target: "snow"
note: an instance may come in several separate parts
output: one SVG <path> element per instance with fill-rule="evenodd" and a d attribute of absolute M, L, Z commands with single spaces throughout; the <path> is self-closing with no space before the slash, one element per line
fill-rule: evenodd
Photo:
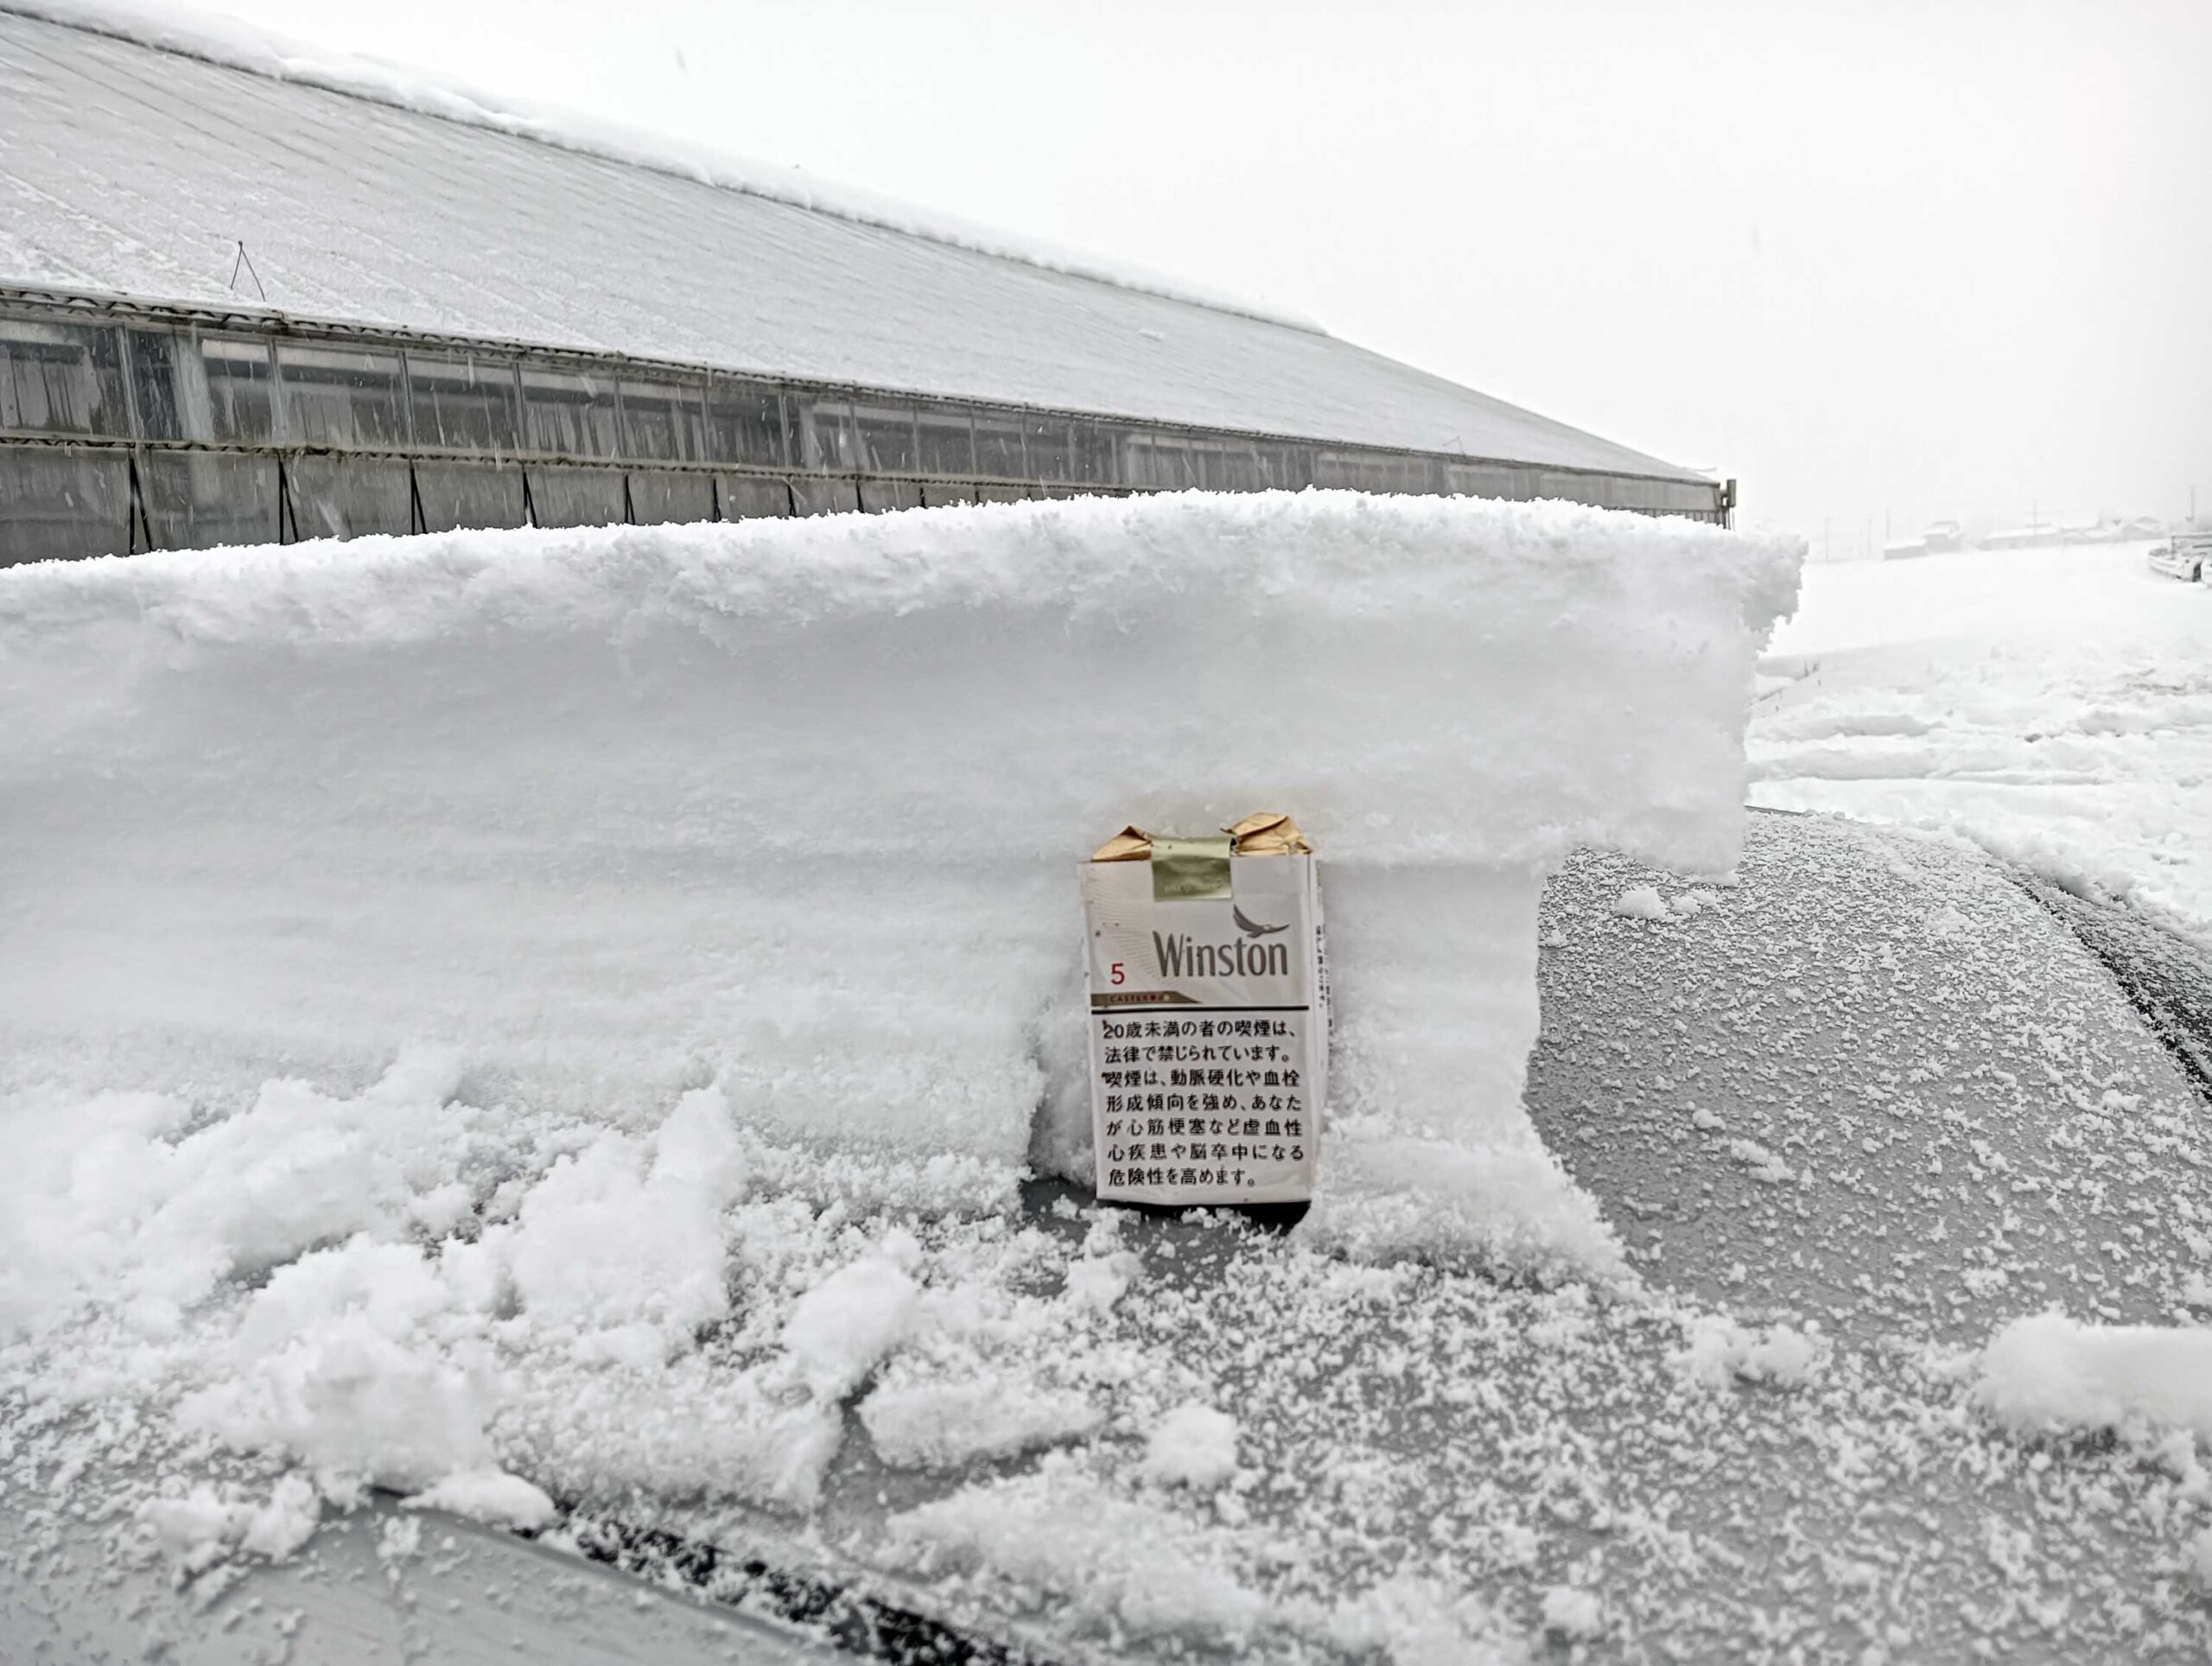
<path fill-rule="evenodd" d="M 215 12 L 137 0 L 13 0 L 10 10 L 274 79 L 334 92 L 786 204 L 842 219 L 1122 288 L 1318 333 L 1320 327 L 1309 319 L 1096 255 L 1017 235 L 855 187 L 811 178 L 797 167 L 781 167 L 674 141 L 652 131 L 471 86 L 429 70 L 334 51 Z"/>
<path fill-rule="evenodd" d="M 1975 1402 L 2007 1427 L 2024 1433 L 2121 1431 L 2137 1425 L 2180 1429 L 2212 1446 L 2212 1330 L 2088 1324 L 2056 1313 L 2017 1319 L 1999 1332 L 1980 1355 L 1973 1393 Z"/>
<path fill-rule="evenodd" d="M 1100 1427 L 1103 1415 L 1086 1396 L 1074 1392 L 1039 1388 L 1020 1374 L 978 1367 L 953 1380 L 881 1385 L 861 1404 L 858 1414 L 880 1457 L 894 1466 L 957 1470 L 977 1460 L 1001 1459 L 1090 1435 Z"/>
<path fill-rule="evenodd" d="M 1819 565 L 1807 570 L 1800 613 L 1779 629 L 1766 668 L 1793 681 L 1758 707 L 1749 739 L 1754 803 L 1894 823 L 1963 836 L 2081 893 L 2125 900 L 2207 944 L 2212 940 L 2212 590 L 2152 572 L 2138 544 L 2054 550 L 1938 555 L 1908 563 Z"/>
<path fill-rule="evenodd" d="M 1554 1586 L 1545 1592 L 1540 1612 L 1545 1631 L 1569 1638 L 1590 1638 L 1602 1634 L 1604 1626 L 1601 1600 L 1592 1593 L 1566 1586 Z"/>
<path fill-rule="evenodd" d="M 553 1503 L 541 1490 L 514 1476 L 495 1470 L 451 1472 L 427 1489 L 400 1501 L 403 1509 L 437 1510 L 490 1524 L 516 1529 L 540 1529 L 549 1524 L 556 1514 Z"/>
<path fill-rule="evenodd" d="M 1240 1426 L 1201 1382 L 1152 1382 L 1142 1353 L 1102 1339 L 1147 1313 L 1159 1285 L 1112 1212 L 1039 1226 L 1016 1209 L 1034 1152 L 1087 1180 L 1086 1109 L 1060 1052 L 1079 1030 L 1073 865 L 1116 825 L 1208 826 L 1272 804 L 1294 808 L 1327 862 L 1344 1090 L 1303 1250 L 1632 1286 L 1612 1229 L 1537 1138 L 1519 1099 L 1536 1012 L 1537 899 L 1548 868 L 1588 841 L 1719 874 L 1738 859 L 1745 684 L 1767 627 L 1794 595 L 1796 547 L 1580 508 L 1315 493 L 1072 502 L 730 526 L 471 534 L 15 568 L 0 575 L 0 1396 L 14 1476 L 83 1475 L 82 1508 L 134 1511 L 187 1574 L 286 1544 L 375 1488 L 493 1523 L 544 1524 L 551 1499 L 712 1498 L 789 1517 L 820 1510 L 855 1428 L 884 1465 L 914 1476 L 1046 1451 L 1028 1476 L 953 1493 L 897 1518 L 905 1555 L 1057 1579 L 1070 1545 L 1116 1547 L 1090 1602 L 1120 1625 L 1243 1637 L 1256 1610 L 1172 1506 L 1045 1481 L 1126 1459 L 1163 1498 L 1206 1495 L 1233 1527 Z M 1415 1619 L 1372 1580 L 1372 1606 L 1306 1612 L 1301 1635 L 1475 1636 L 1489 1620 L 1445 1602 Z"/>
<path fill-rule="evenodd" d="M 1624 917 L 1662 921 L 1669 918 L 1669 910 L 1656 887 L 1640 886 L 1624 890 L 1611 906 L 1615 913 Z"/>
<path fill-rule="evenodd" d="M 1212 1407 L 1193 1402 L 1177 1406 L 1160 1419 L 1148 1435 L 1141 1472 L 1146 1477 L 1167 1484 L 1201 1487 L 1217 1486 L 1235 1474 L 1237 1462 L 1237 1425 L 1234 1417 Z"/>
<path fill-rule="evenodd" d="M 901 1340 L 912 1323 L 917 1295 L 915 1285 L 899 1262 L 916 1255 L 911 1239 L 896 1234 L 877 1254 L 852 1262 L 806 1292 L 795 1305 L 781 1334 L 785 1359 L 799 1382 L 817 1397 L 838 1400 L 859 1385 Z"/>

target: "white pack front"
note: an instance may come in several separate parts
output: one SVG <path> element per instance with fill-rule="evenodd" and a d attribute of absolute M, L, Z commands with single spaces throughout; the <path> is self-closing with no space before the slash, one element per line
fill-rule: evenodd
<path fill-rule="evenodd" d="M 1103 1199 L 1175 1205 L 1293 1202 L 1311 1199 L 1327 1082 L 1328 997 L 1323 922 L 1314 856 L 1287 817 L 1253 817 L 1225 837 L 1201 840 L 1155 839 L 1131 829 L 1080 869 L 1088 946 L 1090 1047 L 1097 1193 Z"/>

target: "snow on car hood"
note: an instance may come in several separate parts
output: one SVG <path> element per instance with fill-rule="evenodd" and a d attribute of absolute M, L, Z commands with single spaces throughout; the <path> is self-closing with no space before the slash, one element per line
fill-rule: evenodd
<path fill-rule="evenodd" d="M 741 525 L 472 533 L 17 568 L 0 575 L 0 766 L 9 927 L 0 944 L 0 1113 L 14 1155 L 0 1197 L 0 1404 L 133 1410 L 143 1529 L 192 1565 L 295 1545 L 315 1504 L 380 1485 L 527 1526 L 567 1497 L 705 1492 L 808 1510 L 860 1390 L 882 1377 L 865 1426 L 887 1453 L 947 1466 L 1084 1440 L 1096 1427 L 1086 1339 L 1131 1275 L 1105 1220 L 1074 1264 L 1012 1211 L 1030 1161 L 1087 1178 L 1083 1110 L 1068 1042 L 1077 1010 L 1074 862 L 1120 824 L 1210 829 L 1260 805 L 1294 811 L 1326 861 L 1341 1061 L 1311 1249 L 1625 1285 L 1618 1241 L 1536 1136 L 1518 1097 L 1536 1026 L 1536 905 L 1545 874 L 1583 843 L 1717 874 L 1740 842 L 1745 688 L 1767 627 L 1794 601 L 1798 546 L 1576 507 L 1312 493 L 1079 501 Z M 1058 1381 L 893 1369 L 993 1335 L 1076 1364 Z M 1024 1288 L 1027 1263 L 1054 1264 L 1055 1289 Z"/>

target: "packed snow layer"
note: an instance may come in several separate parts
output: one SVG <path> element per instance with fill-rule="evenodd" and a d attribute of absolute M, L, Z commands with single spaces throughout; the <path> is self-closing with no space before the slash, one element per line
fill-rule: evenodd
<path fill-rule="evenodd" d="M 0 216 L 0 282 L 236 308 L 249 302 L 232 283 L 243 242 L 260 285 L 251 301 L 290 315 L 505 340 L 851 385 L 1700 483 L 1707 478 L 1309 329 L 1065 272 L 964 245 L 960 232 L 905 208 L 823 212 L 816 191 L 745 167 L 663 156 L 670 169 L 624 163 L 658 147 L 629 135 L 607 144 L 534 113 L 512 120 L 474 98 L 427 89 L 410 72 L 334 63 L 330 55 L 264 44 L 236 27 L 102 10 L 95 33 L 42 20 L 0 6 L 0 166 L 12 211 Z M 81 21 L 90 14 L 44 1 L 41 12 Z M 1006 240 L 984 235 L 965 242 L 1004 251 Z"/>
<path fill-rule="evenodd" d="M 156 1092 L 243 1113 L 272 1096 L 358 1095 L 409 1047 L 457 1057 L 454 1097 L 512 1101 L 636 1131 L 710 1081 L 741 1123 L 778 1140 L 1019 1166 L 1046 1098 L 1041 1149 L 1086 1179 L 1072 867 L 1114 828 L 1211 829 L 1260 806 L 1294 810 L 1327 860 L 1343 1060 L 1318 1230 L 1364 1251 L 1473 1250 L 1518 1266 L 1609 1261 L 1608 1235 L 1530 1133 L 1516 1097 L 1536 1022 L 1535 907 L 1543 873 L 1576 843 L 1620 848 L 1696 869 L 1726 868 L 1739 839 L 1743 691 L 1764 631 L 1792 599 L 1797 550 L 1693 525 L 1572 508 L 1310 493 L 1072 502 L 730 526 L 469 534 L 22 568 L 0 583 L 0 783 L 13 806 L 0 855 L 14 916 L 0 951 L 0 1081 L 23 1092 Z M 583 1152 L 571 1209 L 659 1216 L 649 1172 Z"/>
<path fill-rule="evenodd" d="M 738 525 L 469 534 L 13 568 L 0 576 L 0 1493 L 101 1472 L 92 1500 L 187 1571 L 290 1552 L 324 1509 L 377 1488 L 499 1523 L 543 1522 L 555 1500 L 696 1497 L 812 1513 L 849 1439 L 907 1476 L 1094 1443 L 1131 1357 L 1096 1344 L 1141 1269 L 1107 1213 L 1072 1247 L 1013 1211 L 1031 1152 L 1085 1180 L 1076 864 L 1122 823 L 1204 830 L 1264 805 L 1295 811 L 1326 864 L 1341 1084 L 1307 1233 L 1318 1250 L 1457 1262 L 1543 1281 L 1626 1279 L 1614 1233 L 1536 1137 L 1519 1097 L 1535 1028 L 1536 900 L 1547 870 L 1588 842 L 1711 872 L 1738 855 L 1745 684 L 1764 631 L 1795 594 L 1796 548 L 1578 507 L 1307 493 L 1080 501 Z M 1192 1390 L 1146 1408 L 1151 1485 L 1233 1498 L 1240 1425 Z M 1135 1553 L 1119 1604 L 1167 1625 L 1245 1625 L 1212 1580 L 1148 1595 L 1152 1552 Z M 900 1540 L 925 1562 L 986 1529 L 956 1496 Z M 1315 1625 L 1384 1625 L 1363 1607 Z"/>
<path fill-rule="evenodd" d="M 1980 1355 L 1974 1392 L 1974 1400 L 2003 1423 L 2031 1433 L 2175 1428 L 2212 1444 L 2212 1329 L 2095 1326 L 2049 1313 L 2014 1320 L 1999 1332 Z"/>
<path fill-rule="evenodd" d="M 1777 634 L 1769 671 L 1782 677 L 1757 709 L 1750 735 L 1754 801 L 1784 808 L 1826 811 L 1962 835 L 2081 893 L 2123 899 L 2212 944 L 2212 588 L 2180 582 L 2148 568 L 2145 544 L 2012 552 L 1967 552 L 1911 561 L 1815 566 L 1806 572 L 1804 607 Z"/>

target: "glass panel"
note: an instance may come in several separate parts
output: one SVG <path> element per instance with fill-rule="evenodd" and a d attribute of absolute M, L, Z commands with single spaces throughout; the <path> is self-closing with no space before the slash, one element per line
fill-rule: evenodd
<path fill-rule="evenodd" d="M 278 474 L 274 458 L 221 453 L 155 451 L 142 455 L 142 492 L 155 547 L 168 549 L 278 543 Z"/>
<path fill-rule="evenodd" d="M 1246 491 L 1256 489 L 1259 483 L 1256 462 L 1249 450 L 1232 444 L 1217 442 L 1198 448 L 1198 459 L 1203 482 L 1208 489 L 1220 491 Z"/>
<path fill-rule="evenodd" d="M 1325 451 L 1318 455 L 1316 464 L 1316 483 L 1328 488 L 1358 488 L 1361 483 L 1357 460 L 1353 455 L 1333 451 Z"/>
<path fill-rule="evenodd" d="M 914 413 L 908 410 L 876 404 L 855 406 L 851 416 L 856 436 L 858 466 L 866 472 L 909 474 L 916 469 L 916 435 Z"/>
<path fill-rule="evenodd" d="M 1255 452 L 1262 486 L 1280 489 L 1298 490 L 1314 483 L 1314 459 L 1311 448 L 1264 442 L 1255 444 Z"/>
<path fill-rule="evenodd" d="M 411 394 L 414 442 L 418 446 L 448 449 L 512 453 L 519 448 L 514 372 L 511 364 L 495 359 L 409 353 L 406 359 Z"/>
<path fill-rule="evenodd" d="M 1116 431 L 1097 423 L 1077 423 L 1072 429 L 1073 466 L 1071 478 L 1083 482 L 1097 484 L 1117 483 L 1121 478 L 1118 466 Z"/>
<path fill-rule="evenodd" d="M 0 446 L 0 567 L 36 560 L 70 559 L 129 552 L 128 462 L 117 452 L 82 452 L 45 445 Z"/>
<path fill-rule="evenodd" d="M 525 525 L 522 470 L 512 465 L 425 461 L 416 465 L 416 486 L 421 499 L 424 525 L 430 532 L 465 528 L 510 528 Z"/>
<path fill-rule="evenodd" d="M 391 448 L 404 448 L 408 436 L 401 359 L 397 354 L 286 342 L 277 343 L 289 442 L 297 444 Z"/>
<path fill-rule="evenodd" d="M 404 534 L 411 530 L 409 470 L 406 463 L 391 460 L 324 455 L 303 455 L 287 461 L 286 475 L 296 529 L 301 538 L 348 537 L 379 533 Z"/>
<path fill-rule="evenodd" d="M 1469 463 L 1450 463 L 1445 468 L 1447 488 L 1452 493 L 1487 499 L 1511 500 L 1522 497 L 1515 469 L 1501 466 Z"/>
<path fill-rule="evenodd" d="M 923 500 L 919 482 L 863 479 L 859 484 L 860 506 L 868 512 L 883 512 L 922 507 Z"/>
<path fill-rule="evenodd" d="M 566 456 L 613 458 L 619 442 L 615 391 L 613 378 L 602 375 L 552 369 L 525 364 L 520 369 L 526 448 L 532 451 Z"/>
<path fill-rule="evenodd" d="M 724 476 L 718 477 L 722 517 L 728 520 L 785 517 L 791 513 L 791 489 L 784 480 L 750 476 Z"/>
<path fill-rule="evenodd" d="M 0 429 L 131 437 L 124 395 L 120 336 L 112 327 L 0 317 Z"/>
<path fill-rule="evenodd" d="M 973 476 L 976 470 L 970 413 L 956 408 L 924 405 L 918 413 L 917 467 L 923 473 L 963 478 Z M 931 494 L 931 502 L 938 501 L 935 493 Z"/>
<path fill-rule="evenodd" d="M 1129 443 L 1130 472 L 1135 484 L 1161 490 L 1181 490 L 1196 486 L 1199 483 L 1196 462 L 1189 445 L 1173 436 L 1154 434 L 1135 435 Z"/>
<path fill-rule="evenodd" d="M 196 340 L 207 393 L 211 437 L 219 441 L 243 443 L 269 442 L 276 437 L 273 382 L 269 342 L 256 338 L 203 335 Z"/>
<path fill-rule="evenodd" d="M 859 508 L 855 483 L 852 480 L 810 478 L 801 476 L 791 481 L 796 512 L 804 516 L 852 512 Z"/>
<path fill-rule="evenodd" d="M 639 459 L 690 461 L 704 459 L 700 391 L 695 386 L 682 382 L 624 378 L 620 389 L 626 449 L 623 455 Z"/>
<path fill-rule="evenodd" d="M 1070 426 L 1066 422 L 1051 418 L 1033 418 L 1027 429 L 1027 458 L 1030 477 L 1046 480 L 1065 480 L 1072 478 L 1072 456 Z"/>
<path fill-rule="evenodd" d="M 708 391 L 708 422 L 715 460 L 782 467 L 789 461 L 783 396 L 777 388 L 716 376 L 710 381 Z"/>
<path fill-rule="evenodd" d="M 1018 480 L 1027 476 L 1021 421 L 1011 415 L 986 410 L 976 412 L 973 421 L 976 471 L 982 477 Z"/>
<path fill-rule="evenodd" d="M 828 472 L 850 471 L 857 467 L 855 448 L 846 406 L 840 403 L 809 399 L 795 392 L 792 399 L 800 416 L 801 465 L 806 468 Z"/>
<path fill-rule="evenodd" d="M 211 438 L 205 418 L 204 388 L 199 388 L 196 406 L 200 420 L 187 425 L 187 410 L 195 407 L 188 400 L 179 368 L 181 341 L 173 333 L 154 329 L 133 329 L 127 332 L 130 374 L 140 436 L 148 439 Z"/>
<path fill-rule="evenodd" d="M 629 478 L 633 520 L 639 525 L 706 522 L 715 518 L 716 493 L 712 477 L 703 474 L 633 470 Z"/>
<path fill-rule="evenodd" d="M 625 524 L 624 474 L 614 470 L 533 465 L 528 471 L 530 497 L 536 525 L 542 527 L 595 526 Z"/>

